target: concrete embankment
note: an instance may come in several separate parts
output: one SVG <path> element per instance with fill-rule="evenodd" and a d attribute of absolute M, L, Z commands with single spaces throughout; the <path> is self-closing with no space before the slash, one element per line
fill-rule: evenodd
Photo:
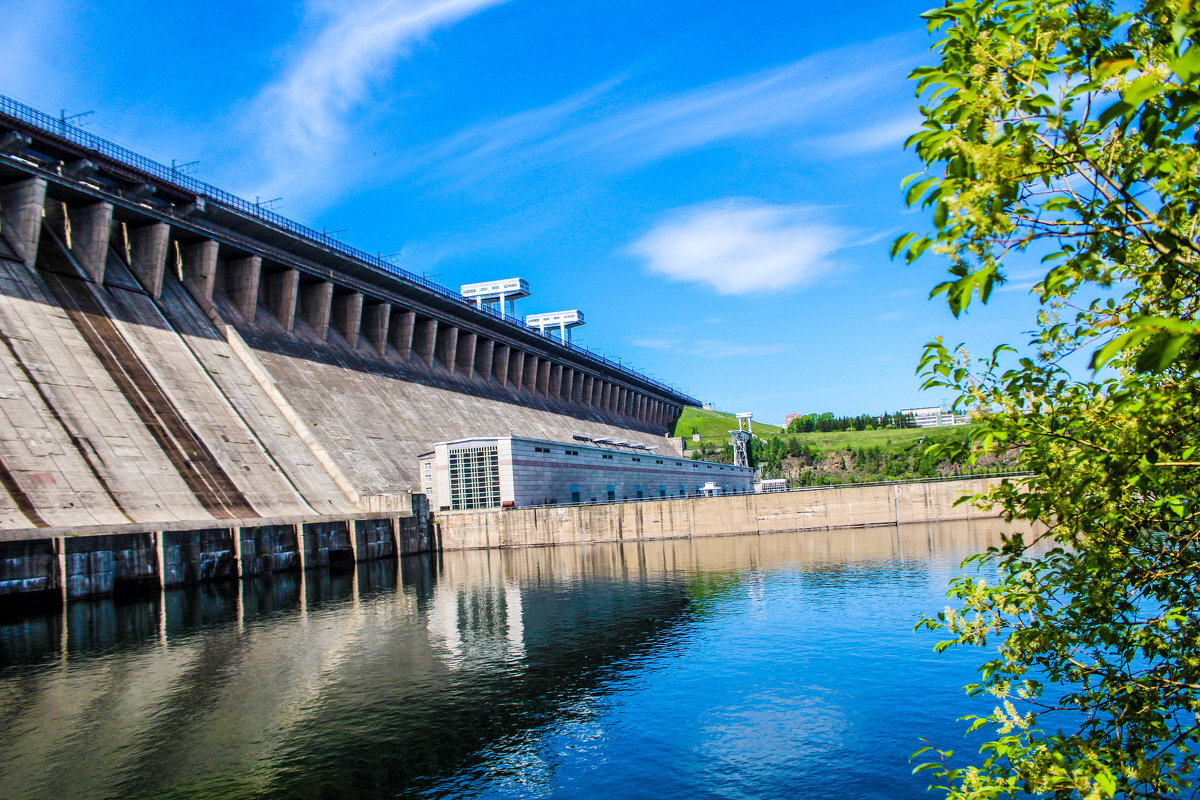
<path fill-rule="evenodd" d="M 363 512 L 350 517 L 230 520 L 222 527 L 181 526 L 164 530 L 110 528 L 102 533 L 83 531 L 49 531 L 39 539 L 0 531 L 0 607 L 18 607 L 158 588 L 164 588 L 402 556 L 433 549 L 423 495 L 414 495 L 414 507 L 404 512 Z"/>
<path fill-rule="evenodd" d="M 955 502 L 966 493 L 983 491 L 998 478 L 972 478 L 966 479 L 826 487 L 775 493 L 706 498 L 685 498 L 599 505 L 436 513 L 435 521 L 440 547 L 445 550 L 539 546 L 868 527 L 914 523 L 993 518 L 997 513 Z"/>

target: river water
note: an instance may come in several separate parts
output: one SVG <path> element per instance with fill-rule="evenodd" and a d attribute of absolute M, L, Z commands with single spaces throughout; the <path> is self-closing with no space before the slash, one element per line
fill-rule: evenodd
<path fill-rule="evenodd" d="M 974 522 L 843 531 L 462 553 L 361 564 L 356 569 L 287 574 L 134 598 L 71 603 L 68 612 L 0 619 L 0 798 L 600 798 L 927 798 L 925 774 L 912 776 L 908 757 L 926 738 L 941 746 L 969 750 L 956 717 L 991 709 L 963 696 L 960 686 L 972 680 L 981 652 L 931 653 L 936 635 L 912 630 L 917 616 L 944 608 L 946 585 L 964 556 L 996 542 L 998 523 Z"/>

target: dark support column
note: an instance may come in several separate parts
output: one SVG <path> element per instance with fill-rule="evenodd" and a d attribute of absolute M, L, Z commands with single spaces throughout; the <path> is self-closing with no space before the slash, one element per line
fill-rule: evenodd
<path fill-rule="evenodd" d="M 564 366 L 563 372 L 561 397 L 569 402 L 574 401 L 574 385 L 576 373 L 574 369 Z"/>
<path fill-rule="evenodd" d="M 226 291 L 241 314 L 247 321 L 254 322 L 261 278 L 261 257 L 253 255 L 229 261 L 226 265 Z"/>
<path fill-rule="evenodd" d="M 300 311 L 303 319 L 314 331 L 320 340 L 324 340 L 328 330 L 332 302 L 333 284 L 329 281 L 322 280 L 314 283 L 302 284 L 300 288 Z"/>
<path fill-rule="evenodd" d="M 508 345 L 496 344 L 493 351 L 492 368 L 492 373 L 502 386 L 506 386 L 508 382 L 510 355 L 511 351 Z"/>
<path fill-rule="evenodd" d="M 437 336 L 437 358 L 445 368 L 452 372 L 454 371 L 457 358 L 457 344 L 459 336 L 459 329 L 451 325 L 439 325 Z"/>
<path fill-rule="evenodd" d="M 193 244 L 181 246 L 183 282 L 190 289 L 194 296 L 210 301 L 212 297 L 216 272 L 218 251 L 218 243 L 213 240 L 204 240 Z"/>
<path fill-rule="evenodd" d="M 599 407 L 606 411 L 610 411 L 611 395 L 612 385 L 607 381 L 601 381 L 600 392 L 600 400 Z"/>
<path fill-rule="evenodd" d="M 0 188 L 0 224 L 9 240 L 17 250 L 17 254 L 30 266 L 34 265 L 41 231 L 43 209 L 45 205 L 46 181 L 41 178 L 30 178 Z"/>
<path fill-rule="evenodd" d="M 357 346 L 361 328 L 363 296 L 360 292 L 355 291 L 347 294 L 333 296 L 332 315 L 333 326 L 345 339 L 352 350 Z"/>
<path fill-rule="evenodd" d="M 541 363 L 540 358 L 534 355 L 526 353 L 523 360 L 523 386 L 533 393 L 538 393 L 538 379 Z"/>
<path fill-rule="evenodd" d="M 477 334 L 461 330 L 458 335 L 455 354 L 454 371 L 462 373 L 469 378 L 473 374 L 477 338 Z"/>
<path fill-rule="evenodd" d="M 91 205 L 68 210 L 69 228 L 69 248 L 76 261 L 90 279 L 98 284 L 103 282 L 112 228 L 113 206 L 106 202 L 100 202 Z"/>
<path fill-rule="evenodd" d="M 550 390 L 550 382 L 551 362 L 547 359 L 538 357 L 538 366 L 536 374 L 537 378 L 537 391 L 544 396 L 549 396 Z"/>
<path fill-rule="evenodd" d="M 422 362 L 428 367 L 432 367 L 436 353 L 439 323 L 434 319 L 424 319 L 417 322 L 413 348 Z"/>
<path fill-rule="evenodd" d="M 289 335 L 293 331 L 299 290 L 299 271 L 294 269 L 286 269 L 268 273 L 260 288 L 262 292 L 265 305 Z"/>
<path fill-rule="evenodd" d="M 521 351 L 509 349 L 508 380 L 508 384 L 518 390 L 522 389 L 524 385 L 524 379 L 525 353 Z"/>
<path fill-rule="evenodd" d="M 547 395 L 554 398 L 559 398 L 561 395 L 561 389 L 563 377 L 563 367 L 557 363 L 550 363 L 547 389 Z"/>
<path fill-rule="evenodd" d="M 582 378 L 581 400 L 584 404 L 589 406 L 594 405 L 593 399 L 594 379 L 592 375 L 586 374 Z"/>
<path fill-rule="evenodd" d="M 395 348 L 402 360 L 407 361 L 413 349 L 414 329 L 416 316 L 414 312 L 392 307 L 392 318 L 389 329 L 390 344 Z"/>
<path fill-rule="evenodd" d="M 490 380 L 492 373 L 492 367 L 495 345 L 494 341 L 489 339 L 479 338 L 477 341 L 475 357 L 475 368 L 481 378 L 485 381 Z"/>
<path fill-rule="evenodd" d="M 151 296 L 156 299 L 160 296 L 170 236 L 170 226 L 161 222 L 128 229 L 129 256 L 130 268 Z"/>
<path fill-rule="evenodd" d="M 367 339 L 380 355 L 384 354 L 388 341 L 388 333 L 391 317 L 392 307 L 389 303 L 379 302 L 373 302 L 364 306 L 363 311 L 363 332 Z"/>

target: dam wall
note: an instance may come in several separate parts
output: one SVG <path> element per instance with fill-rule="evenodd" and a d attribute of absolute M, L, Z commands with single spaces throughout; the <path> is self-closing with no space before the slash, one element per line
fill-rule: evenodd
<path fill-rule="evenodd" d="M 397 267 L 0 96 L 0 541 L 197 532 L 179 547 L 204 554 L 216 546 L 208 532 L 301 525 L 290 546 L 275 540 L 256 562 L 241 554 L 242 570 L 284 563 L 321 564 L 345 551 L 358 520 L 413 517 L 418 456 L 438 441 L 477 435 L 517 434 L 563 440 L 582 435 L 664 445 L 664 436 L 690 397 L 618 363 L 539 333 Z M 386 557 L 402 548 L 377 535 L 365 548 Z M 229 570 L 220 556 L 196 557 L 217 572 Z M 97 572 L 124 581 L 121 565 Z M 208 566 L 182 569 L 183 574 L 207 574 Z M 56 542 L 60 556 L 76 546 Z"/>
<path fill-rule="evenodd" d="M 996 518 L 997 512 L 955 502 L 965 494 L 984 491 L 998 479 L 994 477 L 822 487 L 760 494 L 684 498 L 579 506 L 516 508 L 499 510 L 438 512 L 433 516 L 439 547 L 444 550 L 526 547 L 804 531 L 815 531 Z"/>

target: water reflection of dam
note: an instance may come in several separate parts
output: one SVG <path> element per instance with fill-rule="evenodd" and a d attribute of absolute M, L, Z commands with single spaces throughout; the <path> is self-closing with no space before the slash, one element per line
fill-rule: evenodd
<path fill-rule="evenodd" d="M 620 663 L 672 648 L 711 599 L 710 585 L 696 575 L 733 578 L 797 564 L 815 578 L 862 563 L 896 561 L 919 565 L 938 549 L 978 549 L 993 541 L 994 524 L 983 521 L 796 535 L 715 538 L 584 547 L 465 552 L 358 564 L 357 572 L 313 570 L 175 590 L 134 602 L 96 601 L 71 603 L 68 612 L 5 620 L 0 629 L 0 797 L 395 796 L 398 785 L 414 795 L 436 778 L 473 763 L 488 746 L 578 712 L 620 677 Z"/>

